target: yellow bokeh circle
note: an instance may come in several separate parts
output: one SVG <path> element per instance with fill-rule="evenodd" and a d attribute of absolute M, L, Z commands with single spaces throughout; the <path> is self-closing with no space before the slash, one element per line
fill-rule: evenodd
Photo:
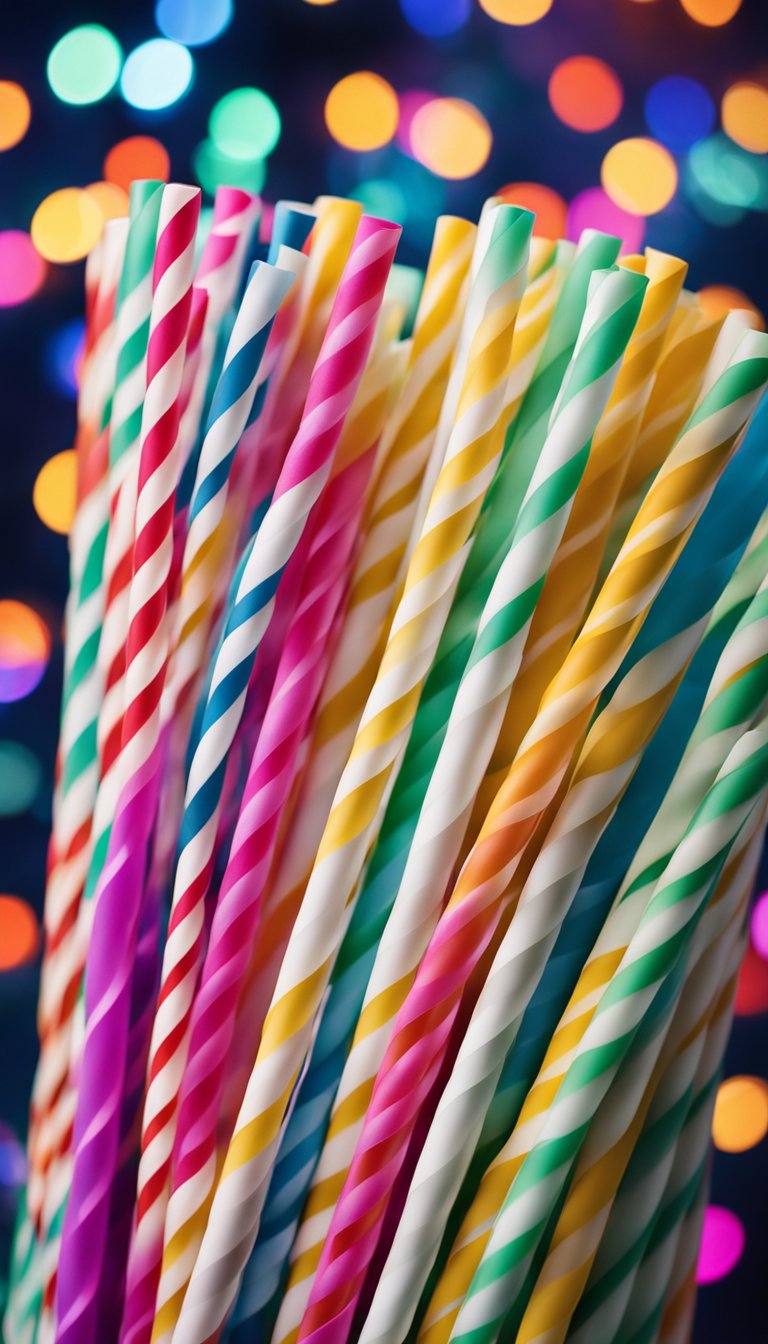
<path fill-rule="evenodd" d="M 768 88 L 759 84 L 745 81 L 736 83 L 727 90 L 722 100 L 721 111 L 723 128 L 731 139 L 743 148 L 754 153 L 768 153 Z"/>
<path fill-rule="evenodd" d="M 335 140 L 346 148 L 358 151 L 372 150 L 387 144 L 394 136 L 399 122 L 399 108 L 397 95 L 391 85 L 379 75 L 369 71 L 359 71 L 343 78 L 331 90 L 325 102 L 325 119 L 328 130 Z"/>
<path fill-rule="evenodd" d="M 468 178 L 481 170 L 487 161 L 492 147 L 492 134 L 489 124 L 481 112 L 471 103 L 458 98 L 437 98 L 429 101 L 419 108 L 412 120 L 410 134 L 411 147 L 416 158 L 435 174 L 450 179 Z"/>
<path fill-rule="evenodd" d="M 31 119 L 31 111 L 29 99 L 23 88 L 15 82 L 2 80 L 0 84 L 0 151 L 8 150 L 20 142 L 26 133 Z"/>
<path fill-rule="evenodd" d="M 103 216 L 98 204 L 84 190 L 77 188 L 66 188 L 52 193 L 38 207 L 33 217 L 30 231 L 33 242 L 40 255 L 50 262 L 61 263 L 75 262 L 85 257 L 99 239 L 103 225 Z"/>
<path fill-rule="evenodd" d="M 85 193 L 93 200 L 99 209 L 104 222 L 116 218 L 127 217 L 129 212 L 129 200 L 128 193 L 121 187 L 113 183 L 105 181 L 98 181 L 84 188 Z"/>
<path fill-rule="evenodd" d="M 75 516 L 77 492 L 77 459 L 75 450 L 69 449 L 56 454 L 45 463 L 38 473 L 33 489 L 33 505 L 41 521 L 55 533 L 68 534 Z"/>
<path fill-rule="evenodd" d="M 740 1152 L 748 1150 L 763 1140 L 768 1132 L 768 1082 L 758 1077 L 741 1075 L 729 1078 L 722 1083 L 718 1091 L 712 1123 L 712 1136 L 717 1149 L 727 1152 Z"/>
<path fill-rule="evenodd" d="M 508 25 L 523 26 L 535 23 L 545 16 L 552 7 L 554 0 L 479 0 L 480 6 L 489 16 L 497 21 Z"/>
<path fill-rule="evenodd" d="M 652 215 L 663 209 L 673 197 L 677 186 L 678 176 L 676 164 L 671 154 L 659 143 L 649 138 L 637 137 L 620 141 L 610 149 L 603 160 L 601 174 L 603 188 L 614 203 L 623 209 L 638 215 Z"/>

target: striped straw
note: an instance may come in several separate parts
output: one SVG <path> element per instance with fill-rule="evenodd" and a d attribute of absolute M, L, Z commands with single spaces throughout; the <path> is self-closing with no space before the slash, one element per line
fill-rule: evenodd
<path fill-rule="evenodd" d="M 87 1023 L 73 1143 L 75 1156 L 71 1193 L 64 1222 L 57 1288 L 57 1343 L 94 1339 L 101 1269 L 104 1261 L 110 1186 L 115 1167 L 130 995 L 130 980 L 146 850 L 156 802 L 159 705 L 167 656 L 167 637 L 163 624 L 172 542 L 172 519 L 177 460 L 178 400 L 190 306 L 194 239 L 201 197 L 197 188 L 164 188 L 160 214 L 147 363 L 147 388 L 141 429 L 141 459 L 127 657 L 127 712 L 122 753 L 125 784 L 115 818 L 105 870 L 97 894 L 86 978 Z"/>
<path fill-rule="evenodd" d="M 353 902 L 357 880 L 389 780 L 393 775 L 465 556 L 468 539 L 498 455 L 496 428 L 508 372 L 510 339 L 519 302 L 532 217 L 512 208 L 498 215 L 485 266 L 486 307 L 470 351 L 458 419 L 417 546 L 414 551 L 377 680 L 370 695 L 340 784 L 264 1025 L 261 1044 L 215 1196 L 212 1213 L 177 1327 L 178 1340 L 205 1339 L 229 1307 L 253 1242 L 287 1102 L 311 1040 L 313 1020 L 327 982 L 344 923 L 344 910 Z M 247 1227 L 239 1227 L 243 1183 L 248 1190 Z M 219 1285 L 212 1295 L 208 1281 Z"/>
<path fill-rule="evenodd" d="M 744 736 L 731 753 L 658 884 L 637 931 L 608 987 L 548 1112 L 541 1134 L 522 1164 L 500 1211 L 451 1333 L 451 1339 L 477 1341 L 496 1339 L 501 1321 L 520 1290 L 544 1228 L 570 1171 L 591 1119 L 611 1083 L 644 1018 L 689 945 L 706 902 L 728 856 L 732 842 L 764 795 L 768 752 L 768 726 L 764 724 Z"/>
<path fill-rule="evenodd" d="M 136 1226 L 131 1254 L 122 1339 L 146 1338 L 151 1325 L 162 1250 L 162 1240 L 179 1085 L 187 1054 L 189 1018 L 200 958 L 204 901 L 210 879 L 216 827 L 227 755 L 242 711 L 256 649 L 269 622 L 280 577 L 301 538 L 311 510 L 326 482 L 339 437 L 368 355 L 388 270 L 400 228 L 367 217 L 360 224 L 313 377 L 300 429 L 288 453 L 270 507 L 251 546 L 219 647 L 198 739 L 191 758 L 158 1011 L 155 1017 L 144 1115 Z"/>
<path fill-rule="evenodd" d="M 170 1338 L 205 1225 L 208 1198 L 214 1182 L 217 1126 L 227 1059 L 231 1045 L 239 1000 L 260 915 L 260 906 L 279 830 L 294 785 L 297 763 L 326 668 L 328 641 L 346 585 L 348 565 L 357 534 L 376 447 L 393 393 L 392 379 L 398 365 L 388 348 L 363 379 L 344 431 L 328 482 L 312 520 L 313 531 L 295 614 L 288 630 L 273 689 L 248 772 L 227 866 L 220 887 L 191 1020 L 189 1052 L 180 1091 L 171 1195 L 166 1215 L 163 1270 L 158 1291 L 154 1339 Z M 391 257 L 397 239 L 390 239 Z"/>
<path fill-rule="evenodd" d="M 264 917 L 250 973 L 252 988 L 241 1009 L 242 1033 L 256 1040 L 287 940 L 301 900 L 329 811 L 382 650 L 397 577 L 415 511 L 418 485 L 433 440 L 461 316 L 460 296 L 469 265 L 474 225 L 445 216 L 438 221 L 415 324 L 406 378 L 385 438 L 382 461 L 372 495 L 366 534 L 350 585 L 347 612 L 322 693 L 305 776 L 281 859 L 269 889 Z M 237 1310 L 238 1319 L 251 1314 L 272 1297 L 289 1239 L 285 1229 L 296 1224 L 310 1173 L 303 1182 L 293 1163 L 297 1160 L 290 1136 L 292 1125 L 301 1134 L 303 1087 L 293 1111 L 270 1190 L 284 1190 L 289 1169 L 292 1197 L 287 1208 L 281 1195 L 279 1213 L 267 1203 L 260 1234 Z M 267 1246 L 273 1235 L 277 1247 Z M 253 1056 L 246 1060 L 249 1072 Z"/>
<path fill-rule="evenodd" d="M 546 687 L 559 667 L 584 616 L 596 580 L 622 480 L 629 461 L 654 380 L 654 371 L 685 276 L 687 266 L 677 259 L 648 248 L 641 270 L 648 280 L 641 311 L 606 410 L 596 430 L 589 460 L 560 546 L 552 564 L 534 617 L 520 673 L 485 780 L 478 791 L 470 833 L 477 831 L 532 719 Z"/>
<path fill-rule="evenodd" d="M 358 1059 L 355 1076 L 360 1094 L 373 1092 L 345 1184 L 334 1211 L 299 1338 L 309 1338 L 331 1322 L 341 1340 L 362 1287 L 363 1278 L 416 1118 L 417 1109 L 436 1077 L 459 1000 L 460 984 L 452 984 L 443 958 L 438 999 L 430 973 L 430 953 L 416 974 L 427 938 L 439 915 L 441 895 L 448 881 L 476 791 L 503 716 L 532 615 L 548 567 L 560 539 L 589 452 L 591 436 L 608 399 L 621 357 L 637 317 L 645 283 L 644 278 L 619 271 L 594 275 L 581 333 L 550 422 L 550 429 L 512 535 L 511 544 L 482 615 L 476 640 L 455 700 L 441 752 L 421 810 L 406 868 L 366 993 L 366 1036 L 380 1044 L 370 1073 L 365 1075 Z M 428 1012 L 430 1027 L 414 1043 L 413 1020 Z M 385 1056 L 384 1049 L 395 1006 L 415 977 L 416 981 L 395 1018 Z M 344 1296 L 331 1287 L 338 1275 L 337 1257 L 344 1259 Z M 338 1250 L 335 1239 L 341 1230 L 344 1250 Z M 466 966 L 462 963 L 460 985 L 466 983 Z M 348 1063 L 355 1069 L 355 1042 Z M 372 1168 L 372 1143 L 377 1152 Z"/>

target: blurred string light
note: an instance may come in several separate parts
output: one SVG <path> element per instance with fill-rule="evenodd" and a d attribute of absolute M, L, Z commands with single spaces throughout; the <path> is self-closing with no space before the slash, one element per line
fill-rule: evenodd
<path fill-rule="evenodd" d="M 233 0 L 158 0 L 155 9 L 155 18 L 158 28 L 165 37 L 188 46 L 204 45 L 213 41 L 223 33 L 231 22 L 233 15 Z"/>
<path fill-rule="evenodd" d="M 194 151 L 192 158 L 193 170 L 199 184 L 208 194 L 213 195 L 219 186 L 226 185 L 257 193 L 261 191 L 266 177 L 266 165 L 262 159 L 232 158 L 222 152 L 218 146 L 209 138 L 201 142 Z"/>
<path fill-rule="evenodd" d="M 439 37 L 449 35 L 461 29 L 469 18 L 472 0 L 399 0 L 401 11 L 412 28 L 427 37 Z"/>
<path fill-rule="evenodd" d="M 323 7 L 331 4 L 336 3 L 336 0 L 305 0 L 305 3 L 315 7 Z"/>
<path fill-rule="evenodd" d="M 100 181 L 91 184 L 84 188 L 85 193 L 94 201 L 101 213 L 103 222 L 113 219 L 127 216 L 129 209 L 129 198 L 125 189 L 107 181 Z"/>
<path fill-rule="evenodd" d="M 591 187 L 577 194 L 570 203 L 567 216 L 566 237 L 577 242 L 585 228 L 599 229 L 623 239 L 622 254 L 640 252 L 645 234 L 645 221 L 643 217 L 626 211 L 616 204 L 601 187 Z"/>
<path fill-rule="evenodd" d="M 194 64 L 192 56 L 185 46 L 165 38 L 155 38 L 143 43 L 132 51 L 126 59 L 120 80 L 121 93 L 126 102 L 138 109 L 151 111 L 163 109 L 172 105 L 185 95 L 191 85 L 194 74 Z"/>
<path fill-rule="evenodd" d="M 761 159 L 742 150 L 723 134 L 719 133 L 693 145 L 688 160 L 687 171 L 701 188 L 714 200 L 724 205 L 746 209 L 768 206 L 768 163 Z"/>
<path fill-rule="evenodd" d="M 51 193 L 38 207 L 31 222 L 31 238 L 38 252 L 48 261 L 59 263 L 70 263 L 84 258 L 98 240 L 103 226 L 103 217 L 98 205 L 84 190 L 76 188 L 67 188 Z"/>
<path fill-rule="evenodd" d="M 22 698 L 31 693 L 39 683 L 45 671 L 50 653 L 50 635 L 46 624 L 36 611 L 24 603 L 10 599 L 2 599 L 0 603 L 0 702 L 9 703 Z"/>
<path fill-rule="evenodd" d="M 709 1205 L 705 1211 L 696 1276 L 697 1283 L 701 1285 L 716 1281 L 724 1277 L 733 1270 L 741 1257 L 746 1241 L 744 1228 L 739 1218 L 729 1209 L 716 1205 Z"/>
<path fill-rule="evenodd" d="M 699 140 L 709 135 L 715 123 L 715 106 L 707 90 L 697 81 L 683 76 L 672 75 L 659 80 L 647 93 L 644 106 L 645 118 L 650 131 L 660 142 L 676 153 L 687 151 Z"/>
<path fill-rule="evenodd" d="M 712 1135 L 716 1147 L 722 1151 L 733 1153 L 746 1151 L 761 1142 L 768 1133 L 768 1083 L 758 1077 L 739 1075 L 726 1079 L 718 1089 L 712 1124 Z"/>
<path fill-rule="evenodd" d="M 569 127 L 582 132 L 593 132 L 604 129 L 615 121 L 621 112 L 623 101 L 623 87 L 617 74 L 608 64 L 594 57 L 578 55 L 565 59 L 556 66 L 549 80 L 548 93 L 550 104 L 556 116 Z"/>
<path fill-rule="evenodd" d="M 75 514 L 77 499 L 77 457 L 74 449 L 67 449 L 56 454 L 43 465 L 38 474 L 33 487 L 33 505 L 40 520 L 52 531 L 65 535 L 70 531 Z"/>
<path fill-rule="evenodd" d="M 332 137 L 345 148 L 358 151 L 374 150 L 390 142 L 398 127 L 399 109 L 397 93 L 384 78 L 370 71 L 359 71 L 343 78 L 331 89 L 326 99 L 324 111 L 326 125 Z"/>
<path fill-rule="evenodd" d="M 47 378 L 54 388 L 64 395 L 73 399 L 77 396 L 79 366 L 84 347 L 85 326 L 84 319 L 76 318 L 59 327 L 48 339 L 44 348 L 44 365 Z"/>
<path fill-rule="evenodd" d="M 217 101 L 212 110 L 209 120 L 209 137 L 219 151 L 230 159 L 239 160 L 253 160 L 266 158 L 276 146 L 281 132 L 281 123 L 278 111 L 272 99 L 260 89 L 247 87 L 232 90 Z"/>
<path fill-rule="evenodd" d="M 114 35 L 101 25 L 85 24 L 71 30 L 56 43 L 48 57 L 47 75 L 50 86 L 60 100 L 75 105 L 85 105 L 95 103 L 106 97 L 117 84 L 122 64 L 122 50 Z"/>
<path fill-rule="evenodd" d="M 409 154 L 413 153 L 411 141 L 411 130 L 413 119 L 419 109 L 432 100 L 436 95 L 425 90 L 410 89 L 399 94 L 399 119 L 395 138 L 398 145 Z"/>
<path fill-rule="evenodd" d="M 0 745 L 0 816 L 5 817 L 23 814 L 32 806 L 39 792 L 42 781 L 42 769 L 39 761 L 31 751 L 20 743 L 10 740 L 1 740 Z"/>
<path fill-rule="evenodd" d="M 40 945 L 40 933 L 37 918 L 31 907 L 23 900 L 15 896 L 3 894 L 0 898 L 0 971 L 6 971 L 17 968 L 35 957 Z"/>
<path fill-rule="evenodd" d="M 11 149 L 22 140 L 30 124 L 31 110 L 29 99 L 24 89 L 16 82 L 1 80 L 0 85 L 0 151 Z"/>
<path fill-rule="evenodd" d="M 397 182 L 387 178 L 375 178 L 360 183 L 350 194 L 352 198 L 360 202 L 367 213 L 397 223 L 404 224 L 408 214 L 407 202 L 404 194 Z"/>
<path fill-rule="evenodd" d="M 756 83 L 744 81 L 733 84 L 726 92 L 722 99 L 721 114 L 723 128 L 728 136 L 742 148 L 756 154 L 768 154 L 768 88 Z"/>
<path fill-rule="evenodd" d="M 531 182 L 516 182 L 500 187 L 496 194 L 503 200 L 530 210 L 536 216 L 533 230 L 534 236 L 556 240 L 566 236 L 567 206 L 565 200 L 554 190 L 542 184 Z"/>
<path fill-rule="evenodd" d="M 6 307 L 25 302 L 35 294 L 43 284 L 47 270 L 45 262 L 36 249 L 29 234 L 20 230 L 0 231 L 0 307 Z"/>
<path fill-rule="evenodd" d="M 480 8 L 492 18 L 502 23 L 517 26 L 524 26 L 535 23 L 541 19 L 551 10 L 554 0 L 479 0 Z"/>
<path fill-rule="evenodd" d="M 481 171 L 489 157 L 492 145 L 492 133 L 486 118 L 472 103 L 460 98 L 438 98 L 430 101 L 416 112 L 411 125 L 411 142 L 414 155 L 426 167 L 439 176 L 450 179 L 462 179 L 470 177 Z"/>
<path fill-rule="evenodd" d="M 704 286 L 698 291 L 697 298 L 700 307 L 707 317 L 717 318 L 725 316 L 729 311 L 738 310 L 751 317 L 752 325 L 759 329 L 765 328 L 765 321 L 763 315 L 748 296 L 741 290 L 733 286 L 717 285 Z"/>
<path fill-rule="evenodd" d="M 727 23 L 734 17 L 741 7 L 742 0 L 679 0 L 682 7 L 690 17 L 703 26 L 718 27 Z"/>
<path fill-rule="evenodd" d="M 170 162 L 168 153 L 159 140 L 149 136 L 133 136 L 120 141 L 112 147 L 105 158 L 102 170 L 105 180 L 127 191 L 134 179 L 141 178 L 167 181 L 170 173 Z"/>
<path fill-rule="evenodd" d="M 753 908 L 750 924 L 750 933 L 753 946 L 761 957 L 768 960 L 768 892 L 763 892 L 756 901 Z"/>
<path fill-rule="evenodd" d="M 605 155 L 601 169 L 602 185 L 613 201 L 623 209 L 635 214 L 652 215 L 663 209 L 673 197 L 677 186 L 678 177 L 676 164 L 669 151 L 656 141 L 643 137 L 634 137 L 617 142 Z"/>

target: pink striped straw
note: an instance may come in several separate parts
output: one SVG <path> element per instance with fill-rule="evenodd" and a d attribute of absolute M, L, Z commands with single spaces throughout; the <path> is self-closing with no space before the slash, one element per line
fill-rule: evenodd
<path fill-rule="evenodd" d="M 167 661 L 166 603 L 171 561 L 173 509 L 178 466 L 179 395 L 190 311 L 194 242 L 200 206 L 200 191 L 190 187 L 173 186 L 164 188 L 153 278 L 153 296 L 147 363 L 147 386 L 142 421 L 136 528 L 127 646 L 126 696 L 128 704 L 121 747 L 123 785 L 112 830 L 106 864 L 97 892 L 85 977 L 86 1027 L 73 1139 L 74 1161 L 71 1190 L 64 1220 L 57 1284 L 57 1344 L 91 1344 L 96 1338 L 112 1186 L 117 1160 L 130 1008 L 131 985 L 147 848 L 156 808 L 160 700 Z"/>

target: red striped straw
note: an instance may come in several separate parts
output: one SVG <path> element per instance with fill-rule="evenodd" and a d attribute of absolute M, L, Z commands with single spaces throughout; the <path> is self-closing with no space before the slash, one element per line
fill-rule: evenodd
<path fill-rule="evenodd" d="M 72 1185 L 64 1221 L 57 1287 L 57 1344 L 91 1344 L 95 1343 L 106 1250 L 112 1180 L 116 1169 L 130 1010 L 131 982 L 147 850 L 157 803 L 159 712 L 168 654 L 166 611 L 171 562 L 174 497 L 178 472 L 179 400 L 190 311 L 195 238 L 201 194 L 197 188 L 169 186 L 163 192 L 153 279 L 153 296 L 147 363 L 147 388 L 143 411 L 126 663 L 126 709 L 121 746 L 122 789 L 115 816 L 105 868 L 96 895 L 94 917 L 85 976 L 86 1028 L 73 1139 L 74 1159 Z"/>

